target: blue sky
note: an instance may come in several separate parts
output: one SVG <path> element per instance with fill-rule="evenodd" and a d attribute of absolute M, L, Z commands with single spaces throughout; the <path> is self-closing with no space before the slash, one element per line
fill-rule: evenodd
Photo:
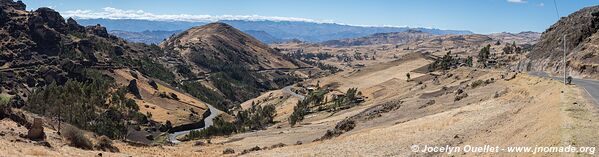
<path fill-rule="evenodd" d="M 356 25 L 425 27 L 434 28 L 468 30 L 479 33 L 534 31 L 541 32 L 557 21 L 553 0 L 300 0 L 182 0 L 100 0 L 23 0 L 30 10 L 44 6 L 54 8 L 64 15 L 81 17 L 144 18 L 160 20 L 169 19 L 198 20 L 207 19 L 211 20 L 226 19 L 268 19 L 331 22 Z M 564 16 L 587 6 L 599 5 L 599 0 L 556 0 L 560 14 Z"/>

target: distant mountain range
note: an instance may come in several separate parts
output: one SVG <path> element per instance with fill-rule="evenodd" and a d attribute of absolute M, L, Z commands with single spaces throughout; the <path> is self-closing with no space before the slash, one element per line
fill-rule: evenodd
<path fill-rule="evenodd" d="M 463 30 L 446 30 L 426 28 L 392 27 L 375 27 L 355 26 L 330 23 L 299 22 L 295 21 L 255 21 L 229 20 L 220 22 L 228 24 L 246 33 L 250 34 L 262 42 L 269 43 L 281 42 L 294 39 L 297 39 L 308 42 L 319 42 L 338 39 L 362 37 L 377 33 L 404 32 L 408 30 L 416 30 L 435 35 L 456 34 L 472 34 L 472 32 Z M 93 25 L 100 24 L 116 35 L 130 41 L 149 43 L 158 43 L 173 33 L 177 33 L 195 26 L 205 25 L 205 22 L 162 21 L 137 20 L 121 19 L 78 19 L 77 21 L 83 25 Z"/>
<path fill-rule="evenodd" d="M 426 33 L 421 31 L 413 30 L 407 30 L 409 31 L 402 32 L 382 33 L 378 33 L 362 37 L 356 38 L 350 38 L 326 41 L 321 43 L 322 45 L 339 47 L 346 46 L 360 46 L 365 45 L 388 44 L 403 44 L 431 37 L 434 36 L 430 33 Z"/>

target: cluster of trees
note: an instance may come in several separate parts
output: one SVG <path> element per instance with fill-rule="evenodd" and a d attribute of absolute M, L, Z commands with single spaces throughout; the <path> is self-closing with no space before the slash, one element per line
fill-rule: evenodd
<path fill-rule="evenodd" d="M 276 114 L 276 110 L 274 105 L 265 105 L 263 106 L 252 103 L 251 109 L 243 110 L 238 112 L 236 116 L 236 122 L 235 120 L 237 130 L 241 132 L 249 130 L 260 130 L 264 129 L 268 126 L 273 123 L 274 118 Z"/>
<path fill-rule="evenodd" d="M 294 52 L 287 54 L 286 55 L 292 58 L 299 59 L 307 59 L 316 58 L 319 60 L 326 60 L 335 56 L 327 52 L 309 53 L 304 53 L 303 49 L 299 49 Z"/>
<path fill-rule="evenodd" d="M 127 132 L 125 125 L 128 122 L 134 122 L 138 124 L 148 122 L 147 117 L 140 113 L 137 104 L 132 100 L 124 97 L 127 89 L 120 88 L 115 92 L 111 92 L 111 89 L 118 88 L 114 80 L 110 77 L 102 74 L 98 71 L 94 70 L 84 70 L 83 76 L 84 80 L 69 80 L 63 85 L 58 85 L 54 83 L 35 91 L 30 95 L 25 109 L 31 112 L 50 117 L 57 117 L 61 120 L 80 128 L 96 132 L 101 135 L 105 135 L 112 138 L 123 138 Z"/>
<path fill-rule="evenodd" d="M 441 58 L 437 59 L 432 63 L 430 64 L 428 68 L 429 72 L 435 71 L 438 70 L 448 70 L 453 67 L 457 67 L 460 62 L 460 60 L 457 56 L 452 56 L 451 51 L 449 51 Z M 469 57 L 471 63 L 472 62 L 471 59 L 473 58 Z"/>
<path fill-rule="evenodd" d="M 322 105 L 326 103 L 326 99 L 325 95 L 329 92 L 326 90 L 319 89 L 314 91 L 310 91 L 304 99 L 300 101 L 298 101 L 292 113 L 288 119 L 289 123 L 293 126 L 299 122 L 303 121 L 305 115 L 308 115 L 310 112 L 310 107 L 313 106 L 318 106 Z"/>
<path fill-rule="evenodd" d="M 234 122 L 229 122 L 225 121 L 222 117 L 218 117 L 213 120 L 214 121 L 213 125 L 205 129 L 198 131 L 191 131 L 186 137 L 191 140 L 195 139 L 206 138 L 213 136 L 229 135 L 236 132 L 243 132 L 251 130 L 260 130 L 264 129 L 274 123 L 274 118 L 276 114 L 275 105 L 266 105 L 262 106 L 254 104 L 252 104 L 252 107 L 246 110 L 239 111 Z"/>
<path fill-rule="evenodd" d="M 341 109 L 345 109 L 356 105 L 361 102 L 359 98 L 361 97 L 362 93 L 355 88 L 349 88 L 345 94 L 345 95 L 340 96 L 333 99 L 334 104 L 333 102 L 331 109 L 332 111 L 336 111 Z"/>
<path fill-rule="evenodd" d="M 350 62 L 354 60 L 354 57 L 347 55 L 349 54 L 344 53 L 336 55 L 337 60 L 339 61 L 346 62 Z"/>
<path fill-rule="evenodd" d="M 356 105 L 362 102 L 362 98 L 361 97 L 362 93 L 356 88 L 350 88 L 344 95 L 340 95 L 333 98 L 331 103 L 327 102 L 326 94 L 328 93 L 328 90 L 321 89 L 314 91 L 308 93 L 304 100 L 298 101 L 292 113 L 289 118 L 289 123 L 293 126 L 299 122 L 303 121 L 305 115 L 311 114 L 311 107 L 319 107 L 319 111 L 327 108 L 331 111 L 336 111 L 346 109 Z"/>
<path fill-rule="evenodd" d="M 504 54 L 507 54 L 518 53 L 518 54 L 523 52 L 522 47 L 517 46 L 515 42 L 511 43 L 513 44 L 508 44 L 506 43 L 505 47 L 502 49 Z"/>
<path fill-rule="evenodd" d="M 195 130 L 189 131 L 191 132 L 187 135 L 187 139 L 192 140 L 204 138 L 208 138 L 212 136 L 219 136 L 230 135 L 235 132 L 237 131 L 236 126 L 232 123 L 225 121 L 222 117 L 218 117 L 213 120 L 213 125 L 209 127 L 199 131 Z"/>

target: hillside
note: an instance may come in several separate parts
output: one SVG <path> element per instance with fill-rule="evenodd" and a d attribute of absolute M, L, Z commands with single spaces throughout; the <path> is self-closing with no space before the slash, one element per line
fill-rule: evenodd
<path fill-rule="evenodd" d="M 49 8 L 40 8 L 34 11 L 26 11 L 23 3 L 10 0 L 0 0 L 0 37 L 0 88 L 0 96 L 2 100 L 0 119 L 14 114 L 30 116 L 34 114 L 41 117 L 52 127 L 56 127 L 56 123 L 49 121 L 55 118 L 81 129 L 112 138 L 147 144 L 165 143 L 164 137 L 172 129 L 180 130 L 189 126 L 204 125 L 204 120 L 209 113 L 208 108 L 214 106 L 220 110 L 227 112 L 234 110 L 239 103 L 254 97 L 264 91 L 283 87 L 293 83 L 306 76 L 301 70 L 317 72 L 317 69 L 310 69 L 307 64 L 287 58 L 250 36 L 230 26 L 216 23 L 190 30 L 164 43 L 169 49 L 165 50 L 155 45 L 131 43 L 109 34 L 106 28 L 99 25 L 83 27 L 71 18 L 66 20 L 57 12 Z M 31 125 L 29 121 L 20 121 L 24 124 Z"/>
<path fill-rule="evenodd" d="M 416 30 L 409 30 L 404 32 L 384 33 L 379 33 L 363 37 L 334 40 L 326 41 L 319 44 L 327 46 L 355 46 L 372 45 L 389 44 L 393 44 L 395 45 L 400 44 L 404 44 L 415 41 L 425 39 L 434 35 Z"/>
<path fill-rule="evenodd" d="M 226 68 L 228 66 L 238 66 L 250 70 L 260 70 L 282 68 L 298 68 L 303 65 L 298 65 L 285 58 L 280 54 L 254 38 L 236 29 L 229 25 L 222 23 L 213 23 L 193 28 L 183 32 L 178 35 L 168 39 L 159 46 L 168 50 L 172 50 L 177 52 L 188 61 L 194 62 L 203 68 L 209 71 Z"/>
<path fill-rule="evenodd" d="M 181 32 L 180 30 L 174 31 L 153 31 L 133 32 L 117 30 L 112 30 L 108 32 L 110 33 L 109 34 L 122 38 L 130 42 L 142 43 L 149 44 L 159 44 L 167 38 L 171 36 L 175 35 Z"/>
<path fill-rule="evenodd" d="M 221 109 L 225 111 L 232 109 L 241 102 L 256 96 L 261 92 L 274 89 L 281 88 L 297 81 L 311 70 L 315 72 L 310 65 L 285 56 L 252 37 L 229 25 L 222 23 L 212 23 L 206 25 L 195 27 L 170 38 L 160 44 L 167 54 L 166 60 L 165 64 L 173 70 L 178 72 L 177 78 L 183 82 L 184 88 L 198 88 L 216 90 L 216 92 L 209 95 L 218 95 L 208 97 L 206 92 L 196 93 L 198 97 L 206 99 L 210 104 L 217 104 L 217 108 Z"/>
<path fill-rule="evenodd" d="M 524 61 L 519 68 L 522 69 L 547 71 L 556 74 L 563 74 L 563 56 L 564 48 L 563 37 L 566 36 L 566 44 L 568 73 L 577 77 L 582 77 L 599 78 L 596 72 L 599 60 L 596 53 L 598 49 L 599 41 L 599 33 L 596 31 L 599 30 L 599 5 L 582 9 L 571 14 L 566 17 L 562 18 L 544 32 L 543 32 L 539 41 L 528 56 L 529 59 Z"/>
<path fill-rule="evenodd" d="M 49 8 L 40 8 L 34 11 L 26 11 L 23 3 L 10 0 L 1 0 L 0 5 L 1 9 L 0 48 L 2 52 L 0 59 L 1 90 L 0 95 L 14 103 L 2 104 L 2 119 L 7 114 L 19 114 L 17 117 L 32 116 L 41 117 L 50 126 L 59 126 L 51 119 L 58 119 L 78 128 L 115 139 L 125 139 L 136 142 L 151 144 L 154 140 L 147 138 L 162 134 L 171 127 L 201 121 L 202 115 L 208 108 L 207 104 L 178 89 L 172 87 L 168 84 L 175 81 L 175 74 L 170 71 L 156 59 L 163 54 L 159 47 L 140 44 L 133 44 L 111 35 L 100 25 L 83 27 L 71 18 L 65 20 L 59 13 Z M 25 124 L 32 123 L 28 121 L 20 121 Z"/>
<path fill-rule="evenodd" d="M 283 42 L 284 40 L 277 38 L 271 35 L 264 31 L 250 30 L 246 30 L 242 32 L 244 32 L 248 34 L 266 44 L 270 44 L 274 43 Z"/>

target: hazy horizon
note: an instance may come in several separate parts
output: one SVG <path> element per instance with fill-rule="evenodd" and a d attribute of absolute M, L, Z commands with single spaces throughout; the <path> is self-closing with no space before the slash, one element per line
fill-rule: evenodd
<path fill-rule="evenodd" d="M 25 0 L 29 10 L 41 7 L 50 7 L 60 12 L 63 16 L 84 19 L 102 18 L 113 19 L 129 19 L 191 21 L 197 21 L 210 22 L 222 20 L 261 20 L 284 21 L 298 21 L 341 24 L 357 26 L 380 26 L 466 30 L 482 34 L 509 32 L 515 33 L 526 31 L 542 32 L 558 20 L 553 1 L 531 0 L 504 0 L 470 1 L 465 0 L 436 2 L 424 1 L 344 1 L 335 0 L 322 2 L 310 0 L 302 1 L 277 2 L 272 0 L 247 2 L 238 0 L 224 1 L 183 1 L 179 0 L 169 1 L 117 1 L 113 0 L 101 1 L 67 1 Z M 557 0 L 558 10 L 561 16 L 567 15 L 584 7 L 594 5 L 592 1 L 575 1 Z"/>

